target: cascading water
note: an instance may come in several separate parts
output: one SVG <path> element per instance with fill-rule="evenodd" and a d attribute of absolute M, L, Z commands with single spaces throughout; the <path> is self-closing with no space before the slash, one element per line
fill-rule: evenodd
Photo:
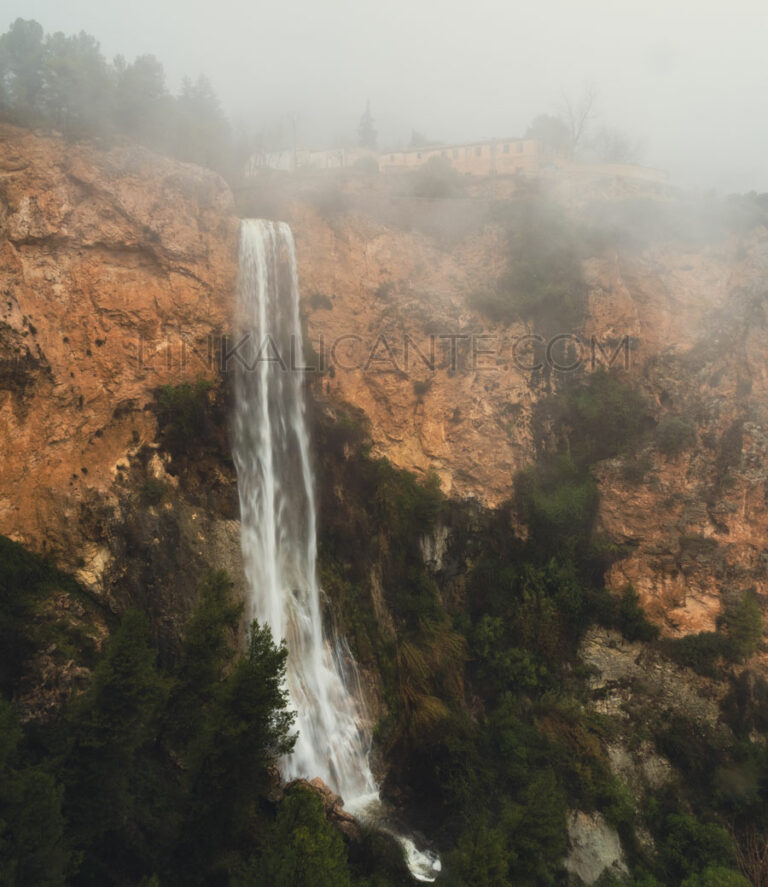
<path fill-rule="evenodd" d="M 345 808 L 362 816 L 377 804 L 379 792 L 369 765 L 370 737 L 365 729 L 355 665 L 324 633 L 316 569 L 317 549 L 315 500 L 305 402 L 297 267 L 292 232 L 287 224 L 260 220 L 244 220 L 241 224 L 236 326 L 238 334 L 235 392 L 234 453 L 240 499 L 242 547 L 248 591 L 248 616 L 269 625 L 276 640 L 285 638 L 288 647 L 287 684 L 299 734 L 293 754 L 282 763 L 286 778 L 318 776 L 345 799 Z M 422 881 L 433 881 L 441 865 L 432 853 L 418 851 L 411 840 L 396 834 L 405 849 L 413 876 Z"/>

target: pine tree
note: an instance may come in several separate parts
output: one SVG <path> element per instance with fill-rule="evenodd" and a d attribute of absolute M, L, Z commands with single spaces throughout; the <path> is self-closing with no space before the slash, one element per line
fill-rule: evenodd
<path fill-rule="evenodd" d="M 236 662 L 227 676 L 218 686 L 211 702 L 201 713 L 201 725 L 186 757 L 190 786 L 190 795 L 182 842 L 178 854 L 179 864 L 191 872 L 205 873 L 214 869 L 228 850 L 246 838 L 260 799 L 270 789 L 270 772 L 279 758 L 293 750 L 296 736 L 289 733 L 296 715 L 287 709 L 288 699 L 284 684 L 287 651 L 284 643 L 276 647 L 269 629 L 254 622 L 251 626 L 247 653 Z"/>
<path fill-rule="evenodd" d="M 235 882 L 238 887 L 256 884 L 268 884 L 272 887 L 350 887 L 346 848 L 339 832 L 326 822 L 322 803 L 315 791 L 297 784 L 287 794 L 280 806 L 275 824 L 264 837 L 261 855 L 255 858 Z"/>
<path fill-rule="evenodd" d="M 62 789 L 42 766 L 24 766 L 19 750 L 22 732 L 11 704 L 0 697 L 0 883 L 9 887 L 25 887 L 33 884 L 42 887 L 57 887 L 64 884 L 68 859 L 64 839 L 64 822 L 62 814 Z"/>
<path fill-rule="evenodd" d="M 155 666 L 156 653 L 149 644 L 148 622 L 144 614 L 133 611 L 124 616 L 95 671 L 91 687 L 73 703 L 68 714 L 69 744 L 64 763 L 64 776 L 67 788 L 65 811 L 76 848 L 84 855 L 80 876 L 84 882 L 109 883 L 109 871 L 124 869 L 132 872 L 141 866 L 140 849 L 143 813 L 153 807 L 145 797 L 153 781 L 147 776 L 152 757 L 151 750 L 159 731 L 159 715 L 167 695 L 167 682 Z"/>
<path fill-rule="evenodd" d="M 371 113 L 370 100 L 367 101 L 365 110 L 360 119 L 358 130 L 358 142 L 359 146 L 375 150 L 377 145 L 377 132 L 374 126 L 374 121 Z"/>

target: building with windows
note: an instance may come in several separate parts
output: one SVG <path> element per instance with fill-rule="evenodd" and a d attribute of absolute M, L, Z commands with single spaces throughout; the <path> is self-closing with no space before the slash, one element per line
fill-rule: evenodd
<path fill-rule="evenodd" d="M 449 162 L 452 167 L 462 173 L 482 176 L 521 173 L 536 174 L 540 168 L 555 157 L 554 153 L 536 140 L 507 138 L 487 140 L 453 145 L 429 146 L 379 154 L 379 168 L 383 172 L 417 168 L 435 157 Z"/>
<path fill-rule="evenodd" d="M 448 164 L 459 173 L 483 179 L 496 179 L 495 189 L 501 186 L 501 177 L 508 177 L 506 187 L 516 189 L 520 177 L 542 181 L 563 200 L 576 203 L 594 199 L 611 199 L 636 196 L 666 196 L 669 192 L 668 176 L 664 171 L 634 164 L 587 162 L 574 161 L 537 140 L 510 138 L 484 140 L 451 145 L 434 145 L 380 153 L 364 148 L 341 148 L 318 151 L 302 149 L 255 153 L 246 164 L 246 177 L 254 177 L 267 170 L 275 170 L 293 173 L 308 173 L 339 170 L 378 171 L 385 174 L 413 171 L 436 158 Z"/>
<path fill-rule="evenodd" d="M 304 149 L 256 152 L 249 159 L 246 165 L 246 176 L 256 175 L 263 170 L 276 170 L 289 172 L 353 168 L 366 160 L 375 165 L 380 157 L 375 151 L 361 148 L 336 148 L 316 151 Z"/>

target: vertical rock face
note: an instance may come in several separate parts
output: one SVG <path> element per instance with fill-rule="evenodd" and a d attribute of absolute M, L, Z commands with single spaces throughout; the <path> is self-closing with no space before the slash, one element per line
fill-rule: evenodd
<path fill-rule="evenodd" d="M 721 233 L 696 240 L 680 236 L 606 250 L 582 263 L 589 294 L 588 314 L 581 329 L 564 331 L 602 344 L 609 359 L 624 338 L 631 343 L 624 378 L 644 396 L 652 426 L 675 416 L 693 430 L 680 451 L 666 451 L 651 428 L 624 457 L 601 463 L 597 469 L 600 497 L 599 529 L 609 541 L 626 546 L 626 554 L 608 572 L 608 586 L 619 593 L 631 581 L 652 618 L 673 635 L 713 629 L 726 601 L 751 586 L 766 595 L 765 565 L 768 552 L 767 384 L 768 334 L 765 321 L 765 282 L 768 277 L 768 232 L 761 225 L 743 233 Z M 327 218 L 299 203 L 292 209 L 310 335 L 323 349 L 330 371 L 322 381 L 326 393 L 360 407 L 371 420 L 375 448 L 397 465 L 420 473 L 436 469 L 446 492 L 493 506 L 513 495 L 515 473 L 537 458 L 533 419 L 537 403 L 566 381 L 568 374 L 551 373 L 549 386 L 525 369 L 525 354 L 515 347 L 532 329 L 521 323 L 498 325 L 471 309 L 472 295 L 494 285 L 505 266 L 506 240 L 494 224 L 481 224 L 450 238 L 404 230 L 358 214 Z M 430 371 L 414 351 L 406 367 L 403 343 L 406 336 L 426 350 L 431 334 L 437 337 L 436 366 Z M 460 336 L 458 365 L 452 366 L 444 336 Z M 472 363 L 468 342 L 474 334 L 476 347 L 494 351 Z M 591 370 L 588 346 L 582 366 Z"/>
<path fill-rule="evenodd" d="M 632 547 L 631 553 L 611 567 L 607 581 L 617 590 L 632 582 L 651 617 L 675 634 L 713 629 L 725 602 L 751 586 L 766 595 L 765 560 L 768 549 L 768 464 L 766 460 L 766 362 L 768 342 L 765 320 L 765 288 L 768 269 L 768 238 L 763 226 L 743 236 L 735 236 L 691 250 L 671 245 L 626 257 L 609 267 L 591 263 L 592 293 L 589 322 L 595 329 L 602 323 L 634 335 L 639 344 L 630 375 L 644 392 L 659 425 L 652 439 L 639 441 L 633 457 L 605 463 L 599 468 L 601 530 L 614 540 Z M 662 431 L 670 428 L 670 416 L 687 424 L 688 435 L 679 448 L 664 447 Z"/>
<path fill-rule="evenodd" d="M 529 461 L 533 451 L 529 419 L 536 393 L 529 384 L 530 373 L 515 364 L 514 341 L 527 333 L 523 323 L 502 329 L 468 308 L 467 296 L 490 288 L 505 266 L 504 237 L 499 229 L 477 225 L 460 238 L 433 237 L 415 230 L 402 229 L 359 214 L 329 222 L 305 205 L 294 205 L 290 219 L 296 239 L 302 292 L 308 316 L 309 337 L 329 371 L 322 382 L 328 394 L 362 409 L 369 419 L 376 449 L 397 465 L 423 474 L 432 469 L 439 474 L 445 493 L 476 498 L 491 506 L 509 497 L 514 473 Z"/>
<path fill-rule="evenodd" d="M 103 151 L 3 125 L 0 136 L 0 532 L 41 551 L 50 551 L 65 565 L 85 564 L 85 578 L 97 583 L 112 555 L 106 548 L 93 547 L 83 516 L 115 499 L 116 485 L 130 455 L 156 438 L 156 419 L 150 408 L 158 386 L 214 375 L 215 369 L 206 362 L 208 336 L 223 330 L 229 316 L 236 271 L 236 221 L 231 194 L 225 183 L 214 173 L 159 157 L 139 147 L 118 147 Z"/>
<path fill-rule="evenodd" d="M 217 175 L 130 146 L 100 150 L 6 126 L 0 129 L 0 532 L 55 557 L 94 589 L 117 581 L 121 530 L 110 543 L 103 530 L 137 455 L 156 443 L 155 392 L 160 385 L 216 375 L 208 354 L 209 337 L 228 330 L 236 275 L 236 220 L 231 193 Z M 582 262 L 590 310 L 578 335 L 612 347 L 627 336 L 633 344 L 625 377 L 647 402 L 652 426 L 675 416 L 690 431 L 682 447 L 665 449 L 652 427 L 626 456 L 602 462 L 595 468 L 600 491 L 599 531 L 625 553 L 608 571 L 608 585 L 617 592 L 632 582 L 650 616 L 671 635 L 713 629 L 727 602 L 752 587 L 765 596 L 768 555 L 768 336 L 765 319 L 768 234 L 763 226 L 741 232 L 618 245 Z M 553 372 L 547 382 L 530 371 L 517 343 L 534 330 L 522 323 L 497 324 L 471 308 L 474 294 L 492 289 L 508 265 L 507 236 L 471 201 L 410 208 L 406 225 L 389 197 L 386 214 L 369 212 L 362 190 L 352 212 L 297 199 L 279 214 L 291 223 L 296 239 L 302 296 L 310 336 L 327 369 L 313 381 L 325 400 L 357 406 L 369 419 L 375 450 L 401 468 L 439 474 L 444 492 L 492 507 L 513 495 L 515 473 L 537 458 L 535 407 L 566 378 Z M 235 558 L 236 510 L 228 504 L 219 516 L 231 524 L 196 530 L 212 514 L 203 477 L 180 538 L 195 539 L 203 563 L 203 537 L 225 538 L 226 559 Z M 163 505 L 138 533 L 174 547 Z M 212 471 L 229 497 L 233 478 L 221 464 Z M 172 486 L 160 455 L 151 462 L 153 476 Z M 441 224 L 417 225 L 421 210 Z M 427 557 L 439 558 L 437 538 Z M 447 217 L 462 210 L 461 225 Z"/>

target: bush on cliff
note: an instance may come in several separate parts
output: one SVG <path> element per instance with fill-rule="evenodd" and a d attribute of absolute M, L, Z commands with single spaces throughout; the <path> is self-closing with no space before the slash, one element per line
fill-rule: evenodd
<path fill-rule="evenodd" d="M 213 427 L 210 415 L 210 392 L 213 384 L 203 378 L 193 383 L 186 382 L 176 386 L 167 385 L 160 388 L 157 397 L 157 412 L 161 438 L 165 446 L 172 455 L 176 456 L 193 451 L 209 443 L 212 435 Z"/>
<path fill-rule="evenodd" d="M 656 437 L 659 450 L 668 457 L 676 457 L 696 443 L 696 429 L 694 424 L 691 420 L 681 416 L 667 416 L 661 420 L 656 430 Z"/>
<path fill-rule="evenodd" d="M 472 306 L 486 314 L 494 321 L 507 323 L 519 320 L 531 322 L 536 331 L 548 337 L 562 333 L 574 333 L 579 327 L 586 311 L 587 291 L 581 268 L 582 248 L 574 226 L 560 208 L 538 196 L 501 203 L 493 219 L 505 228 L 509 249 L 508 267 L 491 289 L 476 293 L 472 299 Z"/>

